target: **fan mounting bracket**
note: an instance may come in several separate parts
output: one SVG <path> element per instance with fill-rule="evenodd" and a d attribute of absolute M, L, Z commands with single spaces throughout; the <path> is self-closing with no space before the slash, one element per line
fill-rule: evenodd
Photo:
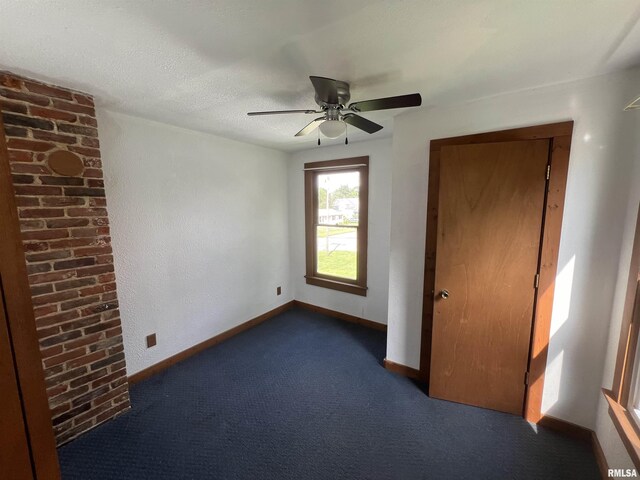
<path fill-rule="evenodd" d="M 350 87 L 348 83 L 340 80 L 335 80 L 335 83 L 338 96 L 338 104 L 333 105 L 322 101 L 315 94 L 315 100 L 318 105 L 323 109 L 327 110 L 331 107 L 337 107 L 344 108 L 344 105 L 347 105 L 350 99 Z"/>

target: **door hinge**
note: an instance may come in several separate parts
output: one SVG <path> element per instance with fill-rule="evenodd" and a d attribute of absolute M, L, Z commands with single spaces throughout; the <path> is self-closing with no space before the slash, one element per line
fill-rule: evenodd
<path fill-rule="evenodd" d="M 538 289 L 537 288 L 539 287 L 539 283 L 540 275 L 538 274 L 536 274 L 534 280 L 534 288 Z"/>
<path fill-rule="evenodd" d="M 524 377 L 524 384 L 528 386 L 529 384 L 529 373 L 530 372 L 526 371 Z"/>
<path fill-rule="evenodd" d="M 551 165 L 549 164 L 548 163 L 546 170 L 546 180 L 549 180 L 550 178 L 551 169 Z"/>

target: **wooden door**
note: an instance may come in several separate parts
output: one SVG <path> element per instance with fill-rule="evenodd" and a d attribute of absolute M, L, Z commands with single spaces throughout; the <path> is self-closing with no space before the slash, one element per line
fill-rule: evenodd
<path fill-rule="evenodd" d="M 540 140 L 446 146 L 441 149 L 434 311 L 429 393 L 433 397 L 522 415 L 533 314 L 549 151 L 549 140 Z"/>
<path fill-rule="evenodd" d="M 0 468 L 5 478 L 19 480 L 24 480 L 33 478 L 28 440 L 18 388 L 12 347 L 10 342 L 1 281 L 0 283 L 0 416 Z"/>
<path fill-rule="evenodd" d="M 9 478 L 19 480 L 36 478 L 40 480 L 59 480 L 60 476 L 50 411 L 47 399 L 37 334 L 18 219 L 18 211 L 15 200 L 1 110 L 0 112 L 0 295 L 2 299 L 0 321 L 0 479 Z M 24 453 L 24 438 L 28 439 L 26 464 Z M 17 406 L 22 426 L 16 417 Z"/>

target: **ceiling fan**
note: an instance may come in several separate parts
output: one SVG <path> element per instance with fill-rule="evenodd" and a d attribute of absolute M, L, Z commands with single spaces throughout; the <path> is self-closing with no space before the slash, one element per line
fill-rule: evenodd
<path fill-rule="evenodd" d="M 356 114 L 356 113 L 399 108 L 420 106 L 422 101 L 419 93 L 368 100 L 352 103 L 346 106 L 350 99 L 350 88 L 347 82 L 316 76 L 309 76 L 315 90 L 315 101 L 321 109 L 292 110 L 249 112 L 248 116 L 297 113 L 312 114 L 324 114 L 311 122 L 298 132 L 295 136 L 303 136 L 315 131 L 317 127 L 324 136 L 331 138 L 336 138 L 346 132 L 346 123 L 371 134 L 381 130 L 382 126 Z"/>

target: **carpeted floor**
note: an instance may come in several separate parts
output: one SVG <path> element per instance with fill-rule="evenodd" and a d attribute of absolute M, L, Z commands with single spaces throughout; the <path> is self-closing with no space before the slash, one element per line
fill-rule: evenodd
<path fill-rule="evenodd" d="M 303 310 L 291 310 L 132 387 L 132 411 L 84 435 L 58 450 L 64 480 L 282 479 L 545 479 L 599 479 L 597 465 L 589 446 L 534 426 L 515 416 L 428 398 L 412 381 L 387 371 L 380 365 L 385 353 L 385 334 Z"/>

